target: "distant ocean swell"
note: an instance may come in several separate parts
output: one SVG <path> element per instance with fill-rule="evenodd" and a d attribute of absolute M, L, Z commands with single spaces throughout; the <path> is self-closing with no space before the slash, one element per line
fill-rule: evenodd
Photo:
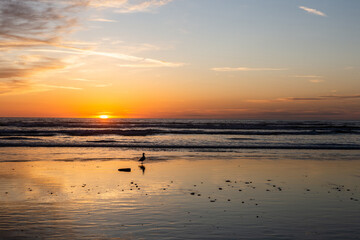
<path fill-rule="evenodd" d="M 287 130 L 300 131 L 304 130 L 317 131 L 350 132 L 356 131 L 355 132 L 360 133 L 360 122 L 356 121 L 271 121 L 249 120 L 166 120 L 148 119 L 144 120 L 138 119 L 131 120 L 113 119 L 104 120 L 92 119 L 57 119 L 47 118 L 39 119 L 23 118 L 16 120 L 12 118 L 0 118 L 0 128 L 4 129 L 8 128 L 31 129 L 94 129 L 165 129 L 190 129 L 197 130 L 201 129 L 206 130 L 219 130 L 223 129 L 234 130 Z"/>
<path fill-rule="evenodd" d="M 127 144 L 91 144 L 81 143 L 77 144 L 67 143 L 64 144 L 60 143 L 0 143 L 0 147 L 72 147 L 70 148 L 76 147 L 99 148 L 99 147 L 114 148 L 130 148 L 153 149 L 207 149 L 211 150 L 216 149 L 220 150 L 251 149 L 294 149 L 325 150 L 360 150 L 360 145 L 353 145 L 339 144 L 335 145 L 333 144 L 325 145 L 327 144 L 319 145 L 233 145 L 235 146 L 227 145 L 159 145 Z"/>
<path fill-rule="evenodd" d="M 360 131 L 348 130 L 329 129 L 327 130 L 299 130 L 295 131 L 263 130 L 256 130 L 258 131 L 250 130 L 245 131 L 233 130 L 210 130 L 169 130 L 155 129 L 133 130 L 125 130 L 107 129 L 99 130 L 95 129 L 87 130 L 70 129 L 56 130 L 48 130 L 44 129 L 34 130 L 28 130 L 5 130 L 1 131 L 0 136 L 57 136 L 61 135 L 72 136 L 95 136 L 108 135 L 131 136 L 142 136 L 163 135 L 167 134 L 186 135 L 194 134 L 197 135 L 247 135 L 251 136 L 252 135 L 316 135 L 339 134 L 360 134 Z"/>
<path fill-rule="evenodd" d="M 0 118 L 0 147 L 104 147 L 137 148 L 184 149 L 307 149 L 333 149 L 360 150 L 360 121 L 288 121 L 242 120 L 184 120 L 148 119 L 110 119 L 106 120 L 92 119 L 67 119 L 45 118 Z"/>

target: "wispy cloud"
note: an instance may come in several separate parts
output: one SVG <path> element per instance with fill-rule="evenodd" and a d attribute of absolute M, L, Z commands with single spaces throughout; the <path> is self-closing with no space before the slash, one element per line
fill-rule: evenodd
<path fill-rule="evenodd" d="M 33 92 L 40 92 L 47 91 L 55 89 L 63 89 L 80 90 L 80 88 L 69 86 L 65 86 L 49 84 L 43 84 L 35 80 L 37 75 L 42 74 L 48 71 L 60 70 L 65 69 L 68 65 L 63 61 L 57 58 L 46 57 L 39 55 L 22 55 L 17 57 L 15 62 L 11 62 L 4 60 L 0 60 L 0 95 L 17 94 L 21 94 Z"/>
<path fill-rule="evenodd" d="M 21 56 L 19 60 L 18 58 L 15 65 L 13 62 L 1 61 L 0 68 L 0 79 L 16 78 L 27 77 L 32 76 L 40 72 L 48 71 L 49 70 L 62 69 L 66 67 L 66 64 L 59 59 L 41 56 L 35 55 L 29 55 L 25 56 Z"/>
<path fill-rule="evenodd" d="M 78 88 L 70 86 L 59 86 L 51 84 L 40 84 L 37 80 L 37 76 L 49 71 L 79 67 L 82 63 L 71 61 L 67 61 L 72 57 L 57 54 L 49 55 L 49 53 L 60 53 L 67 54 L 71 56 L 92 56 L 107 57 L 119 60 L 119 63 L 131 65 L 145 65 L 153 67 L 176 67 L 184 65 L 181 63 L 169 62 L 157 59 L 135 56 L 131 54 L 125 54 L 121 52 L 109 52 L 97 50 L 98 45 L 90 42 L 66 41 L 65 37 L 71 32 L 79 26 L 79 13 L 87 8 L 112 8 L 117 11 L 122 12 L 143 12 L 150 11 L 171 2 L 170 0 L 133 1 L 121 0 L 59 0 L 55 1 L 43 0 L 5 0 L 0 2 L 0 94 L 6 94 L 15 92 L 22 93 L 38 91 L 43 91 L 61 88 L 65 89 L 79 90 Z M 157 51 L 157 47 L 149 44 L 142 44 L 140 49 L 144 51 L 152 49 Z M 117 22 L 114 20 L 99 18 L 94 18 L 93 21 L 108 22 Z M 109 85 L 99 83 L 94 87 L 105 87 Z M 77 79 L 77 81 L 87 81 L 81 80 Z M 33 55 L 35 51 L 37 55 Z"/>
<path fill-rule="evenodd" d="M 51 89 L 62 89 L 77 90 L 82 90 L 82 88 L 69 86 L 54 85 L 44 84 L 38 84 L 35 86 Z"/>
<path fill-rule="evenodd" d="M 88 0 L 88 6 L 92 7 L 101 8 L 110 8 L 114 9 L 115 12 L 122 13 L 148 12 L 165 5 L 173 1 L 174 0 L 141 0 L 137 1 L 125 0 Z"/>
<path fill-rule="evenodd" d="M 318 10 L 310 8 L 303 6 L 299 6 L 299 8 L 309 13 L 314 14 L 320 16 L 326 17 L 327 15 L 324 13 Z"/>
<path fill-rule="evenodd" d="M 295 75 L 291 77 L 300 78 L 323 78 L 323 76 L 315 75 Z"/>
<path fill-rule="evenodd" d="M 259 68 L 241 67 L 232 68 L 230 67 L 216 67 L 218 68 L 213 68 L 210 70 L 221 72 L 227 72 L 244 71 L 242 72 L 251 71 L 283 71 L 288 69 L 282 68 Z"/>
<path fill-rule="evenodd" d="M 309 82 L 314 83 L 321 83 L 325 81 L 324 79 L 310 79 Z"/>
<path fill-rule="evenodd" d="M 92 87 L 103 88 L 112 86 L 112 83 L 103 83 L 98 81 L 92 80 L 81 78 L 72 78 L 68 79 L 68 80 L 81 82 L 85 84 L 86 82 L 86 85 Z M 73 87 L 69 88 L 69 89 L 80 90 L 77 88 L 71 88 Z"/>
<path fill-rule="evenodd" d="M 130 4 L 121 9 L 117 10 L 117 12 L 122 13 L 144 12 L 147 12 L 159 7 L 160 7 L 169 3 L 173 1 L 171 0 L 152 0 L 150 1 L 145 1 L 141 3 L 133 5 L 130 5 Z"/>
<path fill-rule="evenodd" d="M 315 75 L 296 75 L 291 77 L 306 79 L 310 82 L 313 83 L 320 83 L 325 81 L 323 76 Z"/>
<path fill-rule="evenodd" d="M 322 98 L 333 99 L 360 99 L 360 94 L 355 94 L 357 95 L 331 95 L 321 96 Z"/>
<path fill-rule="evenodd" d="M 72 79 L 68 79 L 70 80 L 84 82 L 92 82 L 92 80 L 81 78 L 70 78 Z"/>
<path fill-rule="evenodd" d="M 58 4 L 65 1 L 60 0 L 55 3 L 51 1 L 33 0 L 22 1 L 18 0 L 6 0 L 0 2 L 0 38 L 5 39 L 15 39 L 18 37 L 26 38 L 28 36 L 36 36 L 40 40 L 45 42 L 52 41 L 61 33 L 68 31 L 72 27 L 77 24 L 77 20 L 73 13 L 76 12 L 78 8 L 78 4 L 73 4 L 69 3 L 65 4 Z"/>
<path fill-rule="evenodd" d="M 38 83 L 25 80 L 8 80 L 10 81 L 0 82 L 0 95 L 13 95 L 24 94 L 28 93 L 41 92 L 57 89 L 79 90 L 83 90 L 81 88 L 69 86 L 56 85 L 46 84 L 40 84 Z"/>
<path fill-rule="evenodd" d="M 100 18 L 92 18 L 94 19 L 90 19 L 90 21 L 101 22 L 107 22 L 111 23 L 118 22 L 115 20 Z"/>
<path fill-rule="evenodd" d="M 136 65 L 130 64 L 123 64 L 122 66 L 125 67 L 132 67 L 130 66 L 139 67 L 145 66 L 148 67 L 179 67 L 184 65 L 184 63 L 169 62 L 155 59 L 148 58 L 144 58 L 130 55 L 118 53 L 114 53 L 98 51 L 91 50 L 61 45 L 55 45 L 59 48 L 63 48 L 67 50 L 39 49 L 32 49 L 27 51 L 38 52 L 49 52 L 66 53 L 71 54 L 90 55 L 94 55 L 98 56 L 114 58 L 119 60 L 131 62 L 136 62 L 137 64 Z"/>
<path fill-rule="evenodd" d="M 116 66 L 123 68 L 151 68 L 168 67 L 180 67 L 185 65 L 184 63 L 180 63 L 166 62 L 153 62 L 155 63 L 139 64 L 119 64 Z"/>
<path fill-rule="evenodd" d="M 286 98 L 279 98 L 275 100 L 278 101 L 286 101 L 284 102 L 293 101 L 316 101 L 325 100 L 324 98 L 320 97 L 288 97 Z"/>
<path fill-rule="evenodd" d="M 247 100 L 247 102 L 254 103 L 267 103 L 284 102 L 303 101 L 320 101 L 339 100 L 349 100 L 360 99 L 360 94 L 356 94 L 354 95 L 326 95 L 314 97 L 291 97 L 272 99 L 251 99 Z"/>
<path fill-rule="evenodd" d="M 63 69 L 67 67 L 67 63 L 60 58 L 51 57 L 44 55 L 25 54 L 24 49 L 46 46 L 52 46 L 61 42 L 63 35 L 71 31 L 77 24 L 76 14 L 79 10 L 80 6 L 76 0 L 71 2 L 64 0 L 53 1 L 37 0 L 6 0 L 0 2 L 0 82 L 0 94 L 14 94 L 31 92 L 44 91 L 55 88 L 54 86 L 41 84 L 34 80 L 35 76 L 44 72 Z M 67 88 L 75 89 L 72 87 L 60 86 L 56 86 L 58 88 Z"/>
<path fill-rule="evenodd" d="M 270 99 L 247 99 L 246 102 L 251 103 L 267 103 L 274 102 L 274 100 Z"/>
<path fill-rule="evenodd" d="M 32 89 L 31 88 L 30 85 L 28 81 L 13 79 L 12 80 L 6 81 L 0 81 L 0 95 L 10 94 L 16 92 L 27 92 Z"/>
<path fill-rule="evenodd" d="M 134 44 L 128 45 L 123 43 L 123 44 L 120 45 L 120 49 L 127 52 L 131 53 L 131 54 L 143 52 L 152 51 L 162 50 L 166 48 L 157 46 L 155 45 L 145 43 L 139 44 Z"/>

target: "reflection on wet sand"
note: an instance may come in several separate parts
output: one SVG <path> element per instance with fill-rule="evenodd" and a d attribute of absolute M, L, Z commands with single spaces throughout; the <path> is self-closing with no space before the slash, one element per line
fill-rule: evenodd
<path fill-rule="evenodd" d="M 191 157 L 173 155 L 170 161 L 155 161 L 163 158 L 160 153 L 153 153 L 146 164 L 139 165 L 135 153 L 133 160 L 85 161 L 43 161 L 21 162 L 0 162 L 0 236 L 7 238 L 31 239 L 36 237 L 65 239 L 114 238 L 141 238 L 150 239 L 173 238 L 177 239 L 246 238 L 281 238 L 296 239 L 311 238 L 334 239 L 356 239 L 359 227 L 360 191 L 359 185 L 360 165 L 358 161 L 327 160 L 317 161 L 314 153 L 313 160 L 285 159 L 270 160 L 266 157 L 235 157 L 227 152 L 214 157 L 206 156 L 206 161 L 199 153 Z M 132 168 L 131 172 L 119 172 L 117 168 Z M 91 157 L 84 154 L 82 158 Z"/>
<path fill-rule="evenodd" d="M 139 165 L 139 167 L 142 171 L 143 175 L 145 174 L 146 167 L 143 165 Z"/>

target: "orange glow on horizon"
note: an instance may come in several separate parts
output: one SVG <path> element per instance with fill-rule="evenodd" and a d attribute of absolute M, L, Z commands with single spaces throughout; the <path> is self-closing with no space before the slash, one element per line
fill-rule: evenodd
<path fill-rule="evenodd" d="M 109 117 L 109 115 L 99 115 L 98 117 L 101 119 L 108 119 Z"/>

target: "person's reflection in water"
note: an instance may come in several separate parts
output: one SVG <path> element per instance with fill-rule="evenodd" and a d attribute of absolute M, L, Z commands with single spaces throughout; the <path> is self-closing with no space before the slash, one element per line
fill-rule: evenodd
<path fill-rule="evenodd" d="M 144 176 L 145 170 L 146 169 L 144 165 L 139 165 L 139 167 L 142 171 Z"/>

